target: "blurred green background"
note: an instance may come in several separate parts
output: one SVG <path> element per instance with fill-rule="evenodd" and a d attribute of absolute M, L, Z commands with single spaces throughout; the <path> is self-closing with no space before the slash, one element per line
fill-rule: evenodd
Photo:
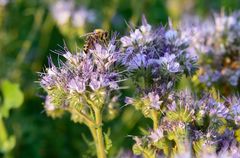
<path fill-rule="evenodd" d="M 9 116 L 0 115 L 0 139 L 7 136 L 15 136 L 16 143 L 14 148 L 7 154 L 9 157 L 24 158 L 39 158 L 56 157 L 60 158 L 85 157 L 93 157 L 95 145 L 90 142 L 91 138 L 89 131 L 85 126 L 71 122 L 67 113 L 63 118 L 57 119 L 53 119 L 47 116 L 43 109 L 44 98 L 40 97 L 44 94 L 37 82 L 38 78 L 37 72 L 43 71 L 44 66 L 47 66 L 47 56 L 51 55 L 55 59 L 58 57 L 50 50 L 59 50 L 65 41 L 70 50 L 75 51 L 76 47 L 81 47 L 83 43 L 83 39 L 79 37 L 87 32 L 91 32 L 96 28 L 102 28 L 111 31 L 119 32 L 121 36 L 129 30 L 128 24 L 133 26 L 137 26 L 141 20 L 142 14 L 145 14 L 149 22 L 156 26 L 165 25 L 169 17 L 171 18 L 175 27 L 183 14 L 196 14 L 200 16 L 208 16 L 223 9 L 227 12 L 234 11 L 240 9 L 240 0 L 80 0 L 72 1 L 66 0 L 64 6 L 61 2 L 52 0 L 0 0 L 0 99 L 0 113 L 4 111 L 4 106 L 8 106 L 7 110 L 16 107 L 20 108 L 11 110 Z M 130 149 L 133 142 L 127 135 L 138 135 L 140 130 L 139 127 L 149 128 L 150 120 L 146 120 L 131 107 L 126 107 L 120 110 L 120 114 L 113 120 L 106 122 L 104 131 L 111 127 L 111 138 L 113 142 L 113 146 L 110 152 L 110 157 L 116 157 L 120 150 Z M 127 90 L 122 92 L 131 96 L 131 90 Z M 19 94 L 19 86 L 23 94 Z M 8 105 L 6 97 L 10 100 Z M 1 128 L 1 122 L 5 127 Z M 1 152 L 0 157 L 5 156 Z M 24 95 L 24 102 L 22 102 Z"/>

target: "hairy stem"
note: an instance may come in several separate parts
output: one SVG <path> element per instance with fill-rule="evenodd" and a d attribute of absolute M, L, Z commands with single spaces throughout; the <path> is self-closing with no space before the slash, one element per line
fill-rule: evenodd
<path fill-rule="evenodd" d="M 86 115 L 80 111 L 78 111 L 75 109 L 72 111 L 77 114 L 83 118 L 85 123 L 88 127 L 93 126 L 95 126 L 95 124 L 93 120 Z"/>
<path fill-rule="evenodd" d="M 94 142 L 98 141 L 97 140 L 97 135 L 95 130 L 95 126 L 91 126 L 87 125 L 89 128 L 91 132 Z"/>
<path fill-rule="evenodd" d="M 152 112 L 151 116 L 152 114 L 153 128 L 155 130 L 157 130 L 159 123 L 158 125 L 159 121 L 158 123 L 159 118 L 158 117 L 158 113 L 156 111 L 152 111 Z"/>
<path fill-rule="evenodd" d="M 105 149 L 103 136 L 102 129 L 102 111 L 99 109 L 95 109 L 95 113 L 96 123 L 97 126 L 95 128 L 96 132 L 96 136 L 97 142 L 96 141 L 97 154 L 98 158 L 106 158 Z"/>

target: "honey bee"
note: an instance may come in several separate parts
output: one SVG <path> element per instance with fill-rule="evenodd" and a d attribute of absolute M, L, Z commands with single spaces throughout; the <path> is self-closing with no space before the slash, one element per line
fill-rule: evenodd
<path fill-rule="evenodd" d="M 87 54 L 90 49 L 94 49 L 95 48 L 95 44 L 98 43 L 106 45 L 109 39 L 108 40 L 109 36 L 109 35 L 107 31 L 100 29 L 96 29 L 91 33 L 84 35 L 88 37 L 87 38 L 83 47 L 83 51 Z"/>

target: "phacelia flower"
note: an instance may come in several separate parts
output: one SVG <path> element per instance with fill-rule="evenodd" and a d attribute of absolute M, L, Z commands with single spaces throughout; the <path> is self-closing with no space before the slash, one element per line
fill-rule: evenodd
<path fill-rule="evenodd" d="M 118 72 L 114 70 L 114 65 L 117 60 L 118 54 L 118 50 L 114 45 L 115 39 L 113 38 L 105 47 L 97 43 L 94 49 L 90 50 L 89 53 L 79 52 L 74 54 L 65 49 L 63 55 L 66 61 L 59 61 L 58 67 L 54 65 L 50 57 L 49 62 L 51 67 L 47 68 L 45 73 L 40 74 L 40 84 L 45 90 L 48 94 L 49 98 L 51 98 L 51 104 L 50 109 L 58 108 L 67 109 L 71 107 L 78 107 L 84 109 L 84 107 L 92 106 L 90 102 L 103 106 L 105 98 L 109 97 L 111 91 L 119 89 L 119 82 L 120 77 Z"/>
<path fill-rule="evenodd" d="M 163 132 L 164 131 L 160 128 L 159 128 L 156 130 L 151 132 L 149 136 L 150 139 L 154 142 L 156 142 L 160 139 L 164 137 Z"/>
<path fill-rule="evenodd" d="M 240 75 L 240 46 L 239 48 L 240 40 L 240 16 L 239 12 L 235 12 L 227 16 L 223 13 L 219 15 L 220 14 L 215 14 L 213 19 L 200 20 L 200 18 L 197 18 L 199 20 L 191 20 L 196 18 L 194 17 L 187 18 L 183 20 L 182 29 L 183 34 L 188 38 L 190 42 L 190 46 L 189 48 L 191 52 L 199 56 L 199 61 L 200 69 L 199 78 L 201 82 L 209 87 L 212 86 L 216 87 L 219 89 L 223 89 L 223 91 L 227 91 L 233 87 L 239 87 Z"/>
<path fill-rule="evenodd" d="M 183 74 L 192 75 L 196 69 L 196 58 L 190 55 L 187 51 L 188 44 L 187 40 L 181 39 L 181 32 L 176 31 L 171 27 L 161 27 L 154 29 L 151 25 L 147 23 L 146 19 L 143 16 L 142 22 L 142 26 L 130 31 L 130 36 L 125 36 L 121 38 L 122 48 L 122 57 L 120 61 L 133 75 L 137 75 L 140 73 L 139 77 L 143 77 L 142 74 L 149 74 L 149 76 L 153 81 L 150 86 L 144 88 L 153 88 L 153 84 L 155 89 L 167 84 L 170 82 L 174 84 Z"/>

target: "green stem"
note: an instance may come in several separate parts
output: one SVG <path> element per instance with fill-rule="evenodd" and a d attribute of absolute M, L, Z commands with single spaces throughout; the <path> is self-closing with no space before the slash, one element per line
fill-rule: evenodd
<path fill-rule="evenodd" d="M 72 111 L 76 113 L 83 118 L 86 125 L 88 125 L 88 127 L 93 126 L 95 126 L 95 124 L 93 120 L 86 115 L 80 111 L 78 111 L 75 109 Z"/>
<path fill-rule="evenodd" d="M 95 127 L 97 138 L 96 137 L 97 141 L 96 144 L 97 154 L 98 158 L 106 158 L 105 149 L 103 136 L 102 129 L 102 113 L 100 109 L 95 109 L 95 113 L 96 123 L 97 127 Z"/>
<path fill-rule="evenodd" d="M 154 130 L 157 130 L 159 124 L 158 119 L 158 113 L 156 111 L 152 111 L 152 115 L 153 127 Z"/>
<path fill-rule="evenodd" d="M 0 132 L 1 130 L 0 135 L 0 147 L 1 145 L 2 144 L 6 141 L 8 136 L 7 137 L 7 132 L 2 118 L 0 115 Z"/>
<path fill-rule="evenodd" d="M 89 128 L 93 138 L 94 142 L 98 141 L 97 140 L 97 135 L 95 130 L 95 126 L 90 126 L 87 124 L 86 124 Z"/>

